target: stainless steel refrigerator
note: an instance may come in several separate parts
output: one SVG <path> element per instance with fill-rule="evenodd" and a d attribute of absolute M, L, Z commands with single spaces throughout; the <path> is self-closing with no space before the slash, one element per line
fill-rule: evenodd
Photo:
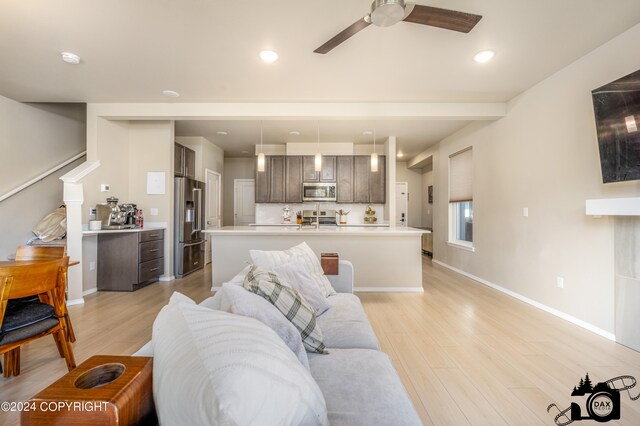
<path fill-rule="evenodd" d="M 205 225 L 205 183 L 186 177 L 176 177 L 174 184 L 175 199 L 174 216 L 174 272 L 176 277 L 180 278 L 204 267 L 205 263 L 205 240 L 202 231 Z"/>

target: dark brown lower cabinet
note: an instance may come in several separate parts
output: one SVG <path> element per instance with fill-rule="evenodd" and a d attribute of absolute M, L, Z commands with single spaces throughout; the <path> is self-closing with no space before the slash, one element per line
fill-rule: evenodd
<path fill-rule="evenodd" d="M 159 280 L 160 275 L 164 274 L 164 230 L 148 230 L 150 231 L 102 233 L 98 235 L 97 260 L 97 287 L 99 291 L 134 291 Z"/>

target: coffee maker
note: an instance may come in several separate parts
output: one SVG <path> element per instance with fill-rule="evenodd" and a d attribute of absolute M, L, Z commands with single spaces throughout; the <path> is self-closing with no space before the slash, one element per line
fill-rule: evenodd
<path fill-rule="evenodd" d="M 138 209 L 135 204 L 128 204 L 118 205 L 118 199 L 114 197 L 109 197 L 107 200 L 107 204 L 100 204 L 96 205 L 96 220 L 100 220 L 102 223 L 102 229 L 110 230 L 135 228 L 135 220 Z"/>

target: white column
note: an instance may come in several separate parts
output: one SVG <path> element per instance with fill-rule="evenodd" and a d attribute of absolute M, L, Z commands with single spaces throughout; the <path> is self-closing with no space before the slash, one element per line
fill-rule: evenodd
<path fill-rule="evenodd" d="M 67 225 L 67 253 L 70 260 L 79 261 L 80 265 L 75 266 L 68 268 L 68 288 L 67 305 L 84 304 L 83 293 L 83 276 L 82 272 L 83 268 L 82 261 L 82 215 L 83 193 L 83 184 L 79 183 L 69 183 L 65 182 L 63 196 L 66 207 Z"/>
<path fill-rule="evenodd" d="M 391 227 L 395 224 L 396 216 L 396 136 L 390 136 L 385 144 L 385 153 L 387 161 L 386 171 L 387 193 L 385 208 L 385 220 L 388 220 Z"/>

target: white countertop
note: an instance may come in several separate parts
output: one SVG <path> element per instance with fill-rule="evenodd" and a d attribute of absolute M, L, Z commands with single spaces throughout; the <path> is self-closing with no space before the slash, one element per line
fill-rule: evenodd
<path fill-rule="evenodd" d="M 218 229 L 210 230 L 205 230 L 202 232 L 214 235 L 293 235 L 315 236 L 336 235 L 356 236 L 354 235 L 367 236 L 405 236 L 420 235 L 431 231 L 407 227 L 385 226 L 336 226 L 326 225 L 322 226 L 318 229 L 310 227 L 305 227 L 300 230 L 295 226 L 284 225 L 284 226 L 271 225 L 269 226 L 229 226 Z"/>
<path fill-rule="evenodd" d="M 104 234 L 128 233 L 133 233 L 146 231 L 163 230 L 167 227 L 146 227 L 144 228 L 118 229 L 114 230 L 110 230 L 106 229 L 102 230 L 83 230 L 83 236 L 88 236 Z"/>

